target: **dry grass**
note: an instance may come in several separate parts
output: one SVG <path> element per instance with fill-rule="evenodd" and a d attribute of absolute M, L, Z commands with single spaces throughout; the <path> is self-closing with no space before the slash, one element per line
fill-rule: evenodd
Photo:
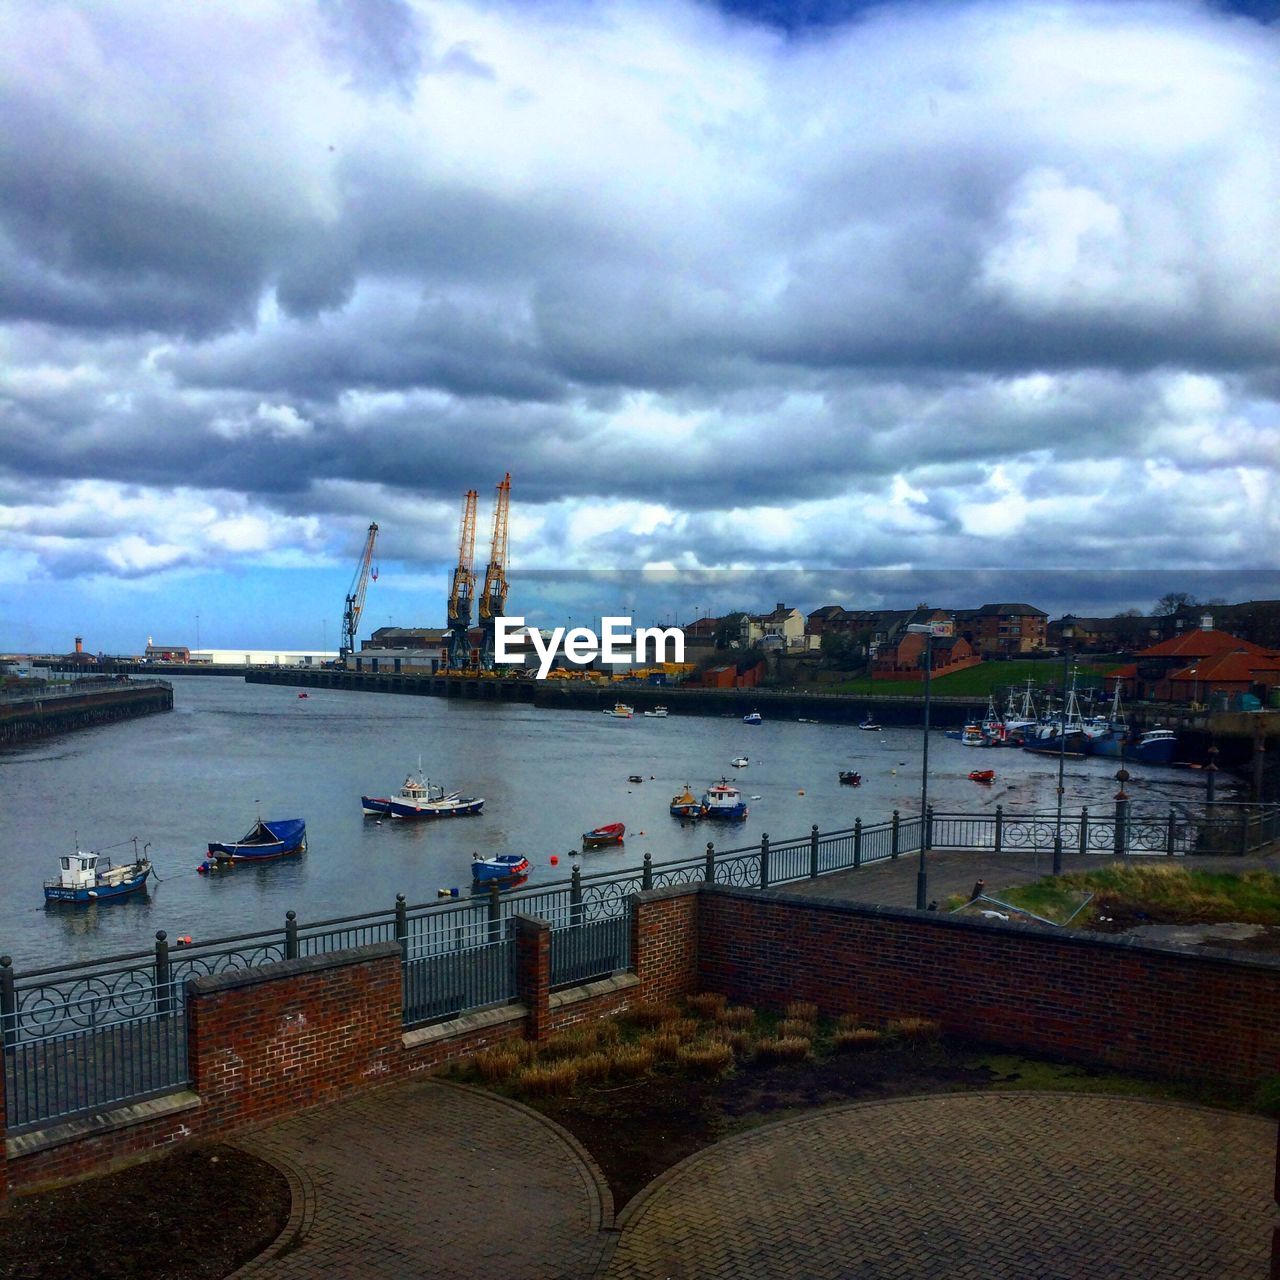
<path fill-rule="evenodd" d="M 747 1006 L 730 1006 L 719 1011 L 717 1015 L 717 1021 L 727 1027 L 740 1029 L 752 1026 L 756 1020 L 755 1010 Z"/>
<path fill-rule="evenodd" d="M 904 1040 L 918 1042 L 935 1041 L 941 1036 L 941 1024 L 936 1020 L 919 1017 L 904 1017 L 890 1020 L 886 1025 L 886 1031 L 888 1035 Z"/>
<path fill-rule="evenodd" d="M 607 1079 L 611 1073 L 612 1067 L 610 1056 L 602 1052 L 594 1052 L 576 1060 L 579 1081 L 584 1083 L 597 1082 Z"/>
<path fill-rule="evenodd" d="M 722 1028 L 713 1033 L 713 1038 L 727 1044 L 738 1057 L 745 1057 L 753 1056 L 756 1044 L 756 1038 L 751 1032 Z"/>
<path fill-rule="evenodd" d="M 682 1042 L 687 1043 L 698 1037 L 701 1033 L 701 1028 L 697 1019 L 691 1018 L 683 1018 L 674 1020 L 663 1027 L 664 1031 L 678 1035 Z"/>
<path fill-rule="evenodd" d="M 626 1022 L 635 1028 L 648 1029 L 659 1027 L 680 1019 L 680 1014 L 675 1005 L 667 1002 L 640 1002 L 631 1008 L 624 1016 Z"/>
<path fill-rule="evenodd" d="M 809 1057 L 811 1050 L 811 1041 L 805 1037 L 793 1036 L 791 1037 L 772 1037 L 760 1040 L 755 1047 L 756 1060 L 763 1063 L 778 1062 L 795 1062 L 802 1061 Z"/>
<path fill-rule="evenodd" d="M 576 1062 L 568 1060 L 546 1063 L 535 1063 L 524 1068 L 515 1079 L 514 1084 L 518 1091 L 530 1096 L 547 1096 L 571 1092 L 579 1080 L 579 1068 Z"/>
<path fill-rule="evenodd" d="M 884 1039 L 883 1033 L 875 1029 L 862 1027 L 837 1028 L 832 1040 L 833 1048 L 840 1052 L 859 1051 L 877 1047 Z"/>
<path fill-rule="evenodd" d="M 661 1061 L 675 1061 L 682 1043 L 678 1035 L 670 1032 L 660 1031 L 637 1042 L 643 1047 L 651 1049 L 656 1060 Z"/>
<path fill-rule="evenodd" d="M 547 1062 L 580 1057 L 595 1051 L 600 1041 L 600 1035 L 596 1026 L 583 1024 L 569 1028 L 554 1034 L 546 1039 L 538 1049 L 538 1058 Z"/>
<path fill-rule="evenodd" d="M 678 1060 L 683 1069 L 695 1077 L 707 1079 L 714 1079 L 728 1072 L 734 1064 L 734 1054 L 729 1045 L 718 1041 L 707 1041 L 681 1047 L 678 1052 Z"/>
<path fill-rule="evenodd" d="M 710 992 L 695 994 L 687 997 L 684 1003 L 686 1008 L 689 1013 L 701 1018 L 714 1018 L 727 1006 L 727 997 L 719 993 Z"/>
<path fill-rule="evenodd" d="M 472 1057 L 471 1064 L 483 1081 L 492 1085 L 508 1080 L 521 1068 L 524 1060 L 520 1052 L 513 1047 L 499 1045 L 482 1052 Z"/>
<path fill-rule="evenodd" d="M 653 1049 L 644 1045 L 638 1044 L 629 1046 L 620 1045 L 613 1048 L 609 1055 L 610 1074 L 619 1079 L 633 1079 L 646 1074 L 653 1069 L 655 1058 Z"/>
<path fill-rule="evenodd" d="M 776 1035 L 780 1038 L 785 1038 L 797 1036 L 810 1039 L 814 1034 L 815 1029 L 813 1023 L 802 1019 L 786 1018 L 779 1022 L 776 1029 Z"/>
<path fill-rule="evenodd" d="M 810 1024 L 816 1022 L 818 1015 L 818 1008 L 816 1004 L 810 1002 L 794 1001 L 788 1004 L 785 1009 L 785 1019 L 793 1021 L 798 1021 Z"/>
<path fill-rule="evenodd" d="M 860 1017 L 856 1012 L 846 1012 L 839 1015 L 836 1021 L 836 1028 L 839 1030 L 851 1030 L 859 1028 L 862 1024 Z"/>

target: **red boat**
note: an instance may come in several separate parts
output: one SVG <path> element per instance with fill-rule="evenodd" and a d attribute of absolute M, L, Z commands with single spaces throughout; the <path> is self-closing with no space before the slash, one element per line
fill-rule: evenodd
<path fill-rule="evenodd" d="M 994 770 L 982 770 L 980 771 L 973 771 L 968 774 L 969 779 L 973 781 L 988 784 L 993 783 L 995 776 Z"/>
<path fill-rule="evenodd" d="M 623 843 L 625 828 L 624 823 L 613 823 L 596 828 L 583 834 L 582 839 L 583 847 L 587 849 L 604 847 Z"/>

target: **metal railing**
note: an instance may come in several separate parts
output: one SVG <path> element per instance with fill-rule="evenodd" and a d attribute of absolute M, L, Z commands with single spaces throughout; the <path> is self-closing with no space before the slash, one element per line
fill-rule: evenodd
<path fill-rule="evenodd" d="M 384 941 L 399 941 L 404 959 L 404 1024 L 408 1028 L 516 999 L 512 917 L 518 914 L 546 919 L 552 926 L 552 984 L 566 987 L 630 967 L 630 912 L 633 895 L 645 889 L 702 883 L 767 888 L 917 853 L 927 825 L 930 849 L 1018 853 L 1052 848 L 1059 834 L 1068 853 L 1111 855 L 1245 854 L 1280 838 L 1280 806 L 1227 804 L 1140 811 L 1124 800 L 1101 811 L 1054 814 L 1008 812 L 899 814 L 882 821 L 799 837 L 719 850 L 710 841 L 701 855 L 655 863 L 647 853 L 641 867 L 591 873 L 528 889 L 490 890 L 472 898 L 410 905 L 401 895 L 392 909 L 303 924 L 289 911 L 283 927 L 172 948 L 163 930 L 151 950 L 16 974 L 8 956 L 0 957 L 0 1023 L 5 1051 L 8 1124 L 20 1126 L 185 1083 L 185 1006 L 187 978 Z M 70 1072 L 94 1077 L 72 1087 Z"/>

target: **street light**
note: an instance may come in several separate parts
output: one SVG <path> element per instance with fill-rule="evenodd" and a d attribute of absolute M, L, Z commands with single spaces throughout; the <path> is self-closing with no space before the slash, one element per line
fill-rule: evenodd
<path fill-rule="evenodd" d="M 927 884 L 926 851 L 930 837 L 927 804 L 928 758 L 931 698 L 931 664 L 932 642 L 934 636 L 947 634 L 948 626 L 944 623 L 908 624 L 907 632 L 925 635 L 924 668 L 925 703 L 924 708 L 924 736 L 922 752 L 921 813 L 921 829 L 916 904 L 917 910 L 925 910 L 927 902 Z"/>
<path fill-rule="evenodd" d="M 1057 784 L 1057 801 L 1055 833 L 1053 851 L 1053 873 L 1056 877 L 1062 874 L 1063 862 L 1062 815 L 1063 810 L 1066 745 L 1070 696 L 1067 689 L 1071 654 L 1069 650 L 1064 650 L 1063 685 L 1063 704 L 1059 738 L 1060 743 Z"/>

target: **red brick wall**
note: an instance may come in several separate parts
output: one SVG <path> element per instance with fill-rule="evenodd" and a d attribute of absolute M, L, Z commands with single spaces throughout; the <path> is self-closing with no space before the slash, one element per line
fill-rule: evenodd
<path fill-rule="evenodd" d="M 1280 1058 L 1280 966 L 1269 960 L 1229 960 L 1085 937 L 893 909 L 782 898 L 777 894 L 716 888 L 703 894 L 698 933 L 698 986 L 726 993 L 735 1001 L 779 1008 L 792 998 L 813 1001 L 826 1013 L 853 1011 L 871 1021 L 913 1015 L 939 1019 L 948 1031 L 1003 1045 L 1172 1078 L 1202 1078 L 1249 1088 L 1275 1072 Z"/>
<path fill-rule="evenodd" d="M 681 887 L 654 891 L 642 895 L 633 919 L 632 950 L 632 969 L 640 980 L 640 998 L 646 1000 L 665 1000 L 698 990 L 698 897 L 695 889 Z"/>
<path fill-rule="evenodd" d="M 402 1024 L 400 952 L 395 943 L 382 944 L 192 980 L 188 989 L 188 1050 L 193 1089 L 202 1097 L 202 1125 L 230 1130 L 333 1100 L 393 1077 L 400 1069 L 399 1053 Z"/>

